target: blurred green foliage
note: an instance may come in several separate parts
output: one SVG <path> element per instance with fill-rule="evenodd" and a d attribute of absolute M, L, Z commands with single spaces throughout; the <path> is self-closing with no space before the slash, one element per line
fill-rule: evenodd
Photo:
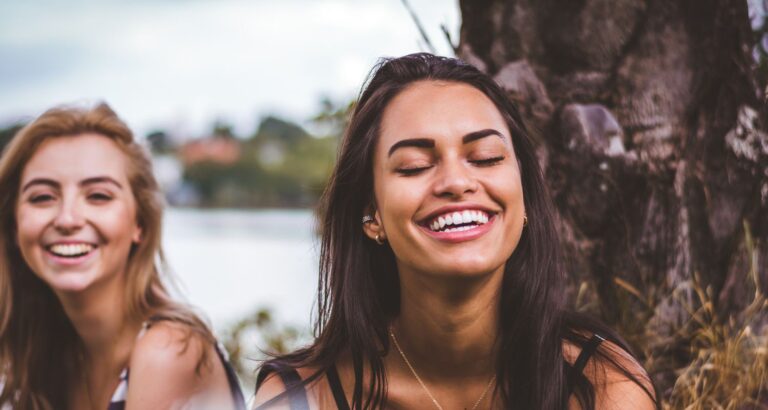
<path fill-rule="evenodd" d="M 0 129 L 0 153 L 4 149 L 6 145 L 10 142 L 13 137 L 25 124 L 21 123 L 15 123 Z"/>
<path fill-rule="evenodd" d="M 261 308 L 234 324 L 222 336 L 222 342 L 229 355 L 230 361 L 248 392 L 255 384 L 255 377 L 256 371 L 261 362 L 272 355 L 287 353 L 294 350 L 303 343 L 307 343 L 310 339 L 310 335 L 293 327 L 280 325 L 276 323 L 271 312 L 268 308 Z"/>
<path fill-rule="evenodd" d="M 338 142 L 346 122 L 346 114 L 352 104 L 337 105 L 326 99 L 321 104 L 321 112 L 311 120 L 319 135 L 313 135 L 297 124 L 272 116 L 263 118 L 256 132 L 246 139 L 236 137 L 231 128 L 221 123 L 215 123 L 212 138 L 231 138 L 238 143 L 240 157 L 233 163 L 210 161 L 195 162 L 186 166 L 183 172 L 183 180 L 195 188 L 200 198 L 199 205 L 207 207 L 305 207 L 314 205 L 323 191 L 335 160 Z M 156 137 L 159 145 L 163 145 L 164 138 Z"/>

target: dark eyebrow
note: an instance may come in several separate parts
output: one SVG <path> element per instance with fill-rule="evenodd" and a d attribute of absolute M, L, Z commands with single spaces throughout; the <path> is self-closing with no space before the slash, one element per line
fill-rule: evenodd
<path fill-rule="evenodd" d="M 61 185 L 59 183 L 53 180 L 44 178 L 35 178 L 28 182 L 23 186 L 21 191 L 22 193 L 31 187 L 35 185 L 45 185 L 54 188 L 58 189 Z"/>
<path fill-rule="evenodd" d="M 60 184 L 56 181 L 51 179 L 43 178 L 35 178 L 28 182 L 24 185 L 21 191 L 22 193 L 31 187 L 35 185 L 45 185 L 55 189 L 60 189 Z M 121 189 L 123 188 L 121 184 L 112 178 L 107 176 L 98 176 L 94 177 L 88 178 L 79 183 L 80 186 L 84 186 L 89 185 L 100 183 L 108 183 L 112 184 Z"/>
<path fill-rule="evenodd" d="M 405 147 L 430 148 L 434 148 L 435 142 L 433 139 L 421 138 L 415 139 L 406 139 L 399 141 L 391 146 L 387 156 L 391 156 L 395 150 Z M 462 143 L 467 144 L 486 137 L 492 135 L 498 136 L 504 140 L 504 137 L 502 133 L 494 129 L 485 129 L 477 131 L 471 132 L 462 137 Z"/>
<path fill-rule="evenodd" d="M 485 129 L 476 131 L 469 133 L 462 137 L 463 144 L 467 144 L 472 142 L 486 137 L 492 135 L 496 135 L 504 140 L 504 137 L 502 133 L 494 129 Z"/>
<path fill-rule="evenodd" d="M 401 140 L 392 145 L 388 152 L 388 156 L 391 156 L 395 150 L 405 147 L 431 148 L 434 148 L 436 142 L 432 139 L 422 138 L 415 139 L 407 139 Z"/>
<path fill-rule="evenodd" d="M 95 177 L 87 178 L 79 183 L 80 186 L 84 186 L 89 185 L 101 183 L 109 183 L 121 189 L 123 188 L 119 182 L 112 178 L 108 176 L 97 176 Z"/>

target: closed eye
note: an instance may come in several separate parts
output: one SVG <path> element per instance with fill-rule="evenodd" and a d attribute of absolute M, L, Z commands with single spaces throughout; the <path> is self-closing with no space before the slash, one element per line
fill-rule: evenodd
<path fill-rule="evenodd" d="M 404 176 L 412 176 L 417 175 L 433 167 L 433 165 L 427 165 L 429 166 L 415 167 L 405 167 L 396 169 L 395 171 L 400 174 Z"/>
<path fill-rule="evenodd" d="M 495 157 L 486 158 L 480 159 L 470 160 L 471 163 L 476 165 L 479 166 L 489 166 L 494 165 L 504 160 L 506 156 L 497 156 Z"/>

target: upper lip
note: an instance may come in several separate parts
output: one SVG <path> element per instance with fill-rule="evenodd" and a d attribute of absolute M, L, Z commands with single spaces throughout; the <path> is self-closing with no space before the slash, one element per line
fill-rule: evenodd
<path fill-rule="evenodd" d="M 84 244 L 93 246 L 97 246 L 98 245 L 94 242 L 85 240 L 73 240 L 70 239 L 66 240 L 62 240 L 49 242 L 44 245 L 47 248 L 56 245 L 71 245 Z"/>
<path fill-rule="evenodd" d="M 499 212 L 499 211 L 491 209 L 489 207 L 477 204 L 469 203 L 464 203 L 460 204 L 454 204 L 448 205 L 438 208 L 419 220 L 419 224 L 423 225 L 427 225 L 436 218 L 441 215 L 452 212 L 460 212 L 466 210 L 479 210 L 484 212 L 491 216 Z"/>

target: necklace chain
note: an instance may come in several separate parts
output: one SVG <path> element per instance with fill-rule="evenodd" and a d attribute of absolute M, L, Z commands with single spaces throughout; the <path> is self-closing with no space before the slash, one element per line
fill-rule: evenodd
<path fill-rule="evenodd" d="M 390 335 L 400 355 L 413 375 L 436 407 L 440 410 L 444 410 L 440 404 L 427 387 L 410 362 L 399 344 L 397 339 L 394 334 L 393 330 L 390 327 Z M 471 408 L 470 410 L 476 410 L 480 403 L 482 402 L 495 380 L 496 376 L 494 375 L 489 382 L 480 396 Z"/>

